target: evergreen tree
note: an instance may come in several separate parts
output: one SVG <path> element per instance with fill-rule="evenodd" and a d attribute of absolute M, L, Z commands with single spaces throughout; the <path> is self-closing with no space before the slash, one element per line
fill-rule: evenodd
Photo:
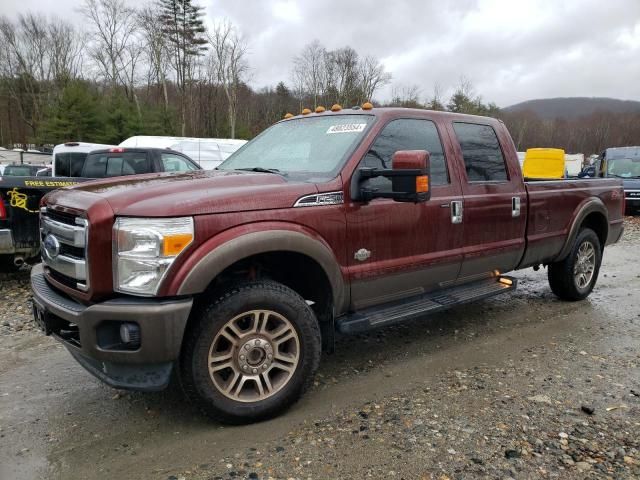
<path fill-rule="evenodd" d="M 49 109 L 39 137 L 40 142 L 57 144 L 66 141 L 85 141 L 94 142 L 101 134 L 104 124 L 100 111 L 100 106 L 97 100 L 98 94 L 90 88 L 88 83 L 81 81 L 72 81 L 65 86 L 60 97 Z"/>
<path fill-rule="evenodd" d="M 172 54 L 172 64 L 176 74 L 176 85 L 180 93 L 181 111 L 181 135 L 185 136 L 186 126 L 187 90 L 189 86 L 193 64 L 196 57 L 203 54 L 206 49 L 205 27 L 202 19 L 203 13 L 203 8 L 193 4 L 191 0 L 157 0 L 160 12 L 159 17 L 162 25 L 162 29 Z"/>

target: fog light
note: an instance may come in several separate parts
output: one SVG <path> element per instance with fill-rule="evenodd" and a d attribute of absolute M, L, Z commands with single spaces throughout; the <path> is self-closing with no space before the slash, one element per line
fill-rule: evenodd
<path fill-rule="evenodd" d="M 137 324 L 133 323 L 122 323 L 120 327 L 120 338 L 123 344 L 132 347 L 136 347 L 140 346 L 141 335 L 140 334 L 140 328 Z"/>

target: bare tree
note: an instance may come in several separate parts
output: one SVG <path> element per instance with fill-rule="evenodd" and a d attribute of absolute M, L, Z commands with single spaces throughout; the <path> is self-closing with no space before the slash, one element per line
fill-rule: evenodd
<path fill-rule="evenodd" d="M 437 82 L 434 84 L 432 96 L 427 100 L 426 107 L 431 110 L 441 111 L 445 110 L 443 99 L 442 86 Z"/>
<path fill-rule="evenodd" d="M 344 104 L 351 103 L 358 100 L 355 97 L 358 87 L 359 73 L 359 57 L 357 52 L 351 47 L 344 47 L 333 52 L 332 58 L 335 65 L 335 85 L 337 92 L 337 103 Z"/>
<path fill-rule="evenodd" d="M 51 71 L 48 46 L 49 38 L 46 17 L 29 13 L 18 17 L 17 25 L 13 23 L 5 17 L 0 17 L 0 33 L 2 56 L 0 63 L 0 71 L 3 77 L 10 79 L 8 86 L 9 93 L 16 103 L 23 122 L 30 128 L 33 135 L 37 135 L 38 128 L 48 96 L 48 91 L 42 89 L 50 80 Z"/>
<path fill-rule="evenodd" d="M 142 36 L 145 55 L 146 53 L 148 68 L 148 83 L 156 83 L 161 86 L 164 104 L 165 114 L 169 107 L 169 101 L 167 84 L 168 68 L 170 59 L 166 36 L 163 31 L 163 24 L 154 4 L 150 4 L 142 8 L 138 13 L 138 21 Z"/>
<path fill-rule="evenodd" d="M 76 79 L 82 75 L 83 61 L 84 35 L 78 31 L 70 24 L 55 20 L 48 25 L 50 60 L 52 78 L 57 82 L 59 87 L 64 86 L 68 81 Z"/>
<path fill-rule="evenodd" d="M 214 62 L 218 81 L 222 86 L 228 101 L 228 116 L 231 138 L 235 138 L 236 123 L 238 103 L 238 92 L 244 77 L 248 71 L 248 65 L 246 60 L 247 48 L 246 44 L 229 21 L 217 24 L 212 33 L 208 37 L 214 57 Z"/>
<path fill-rule="evenodd" d="M 401 107 L 412 108 L 423 108 L 419 101 L 420 97 L 420 87 L 414 84 L 412 85 L 408 85 L 394 86 L 392 90 L 392 105 Z"/>
<path fill-rule="evenodd" d="M 89 53 L 104 78 L 115 90 L 118 85 L 126 85 L 123 70 L 130 62 L 128 58 L 128 48 L 134 40 L 137 27 L 134 10 L 127 6 L 124 0 L 85 0 L 81 11 L 89 23 L 91 43 L 89 47 Z"/>
<path fill-rule="evenodd" d="M 318 100 L 322 92 L 325 79 L 325 69 L 326 50 L 317 39 L 314 41 L 304 47 L 301 53 L 293 59 L 294 66 L 293 69 L 293 76 L 301 85 L 304 90 L 313 100 L 314 109 L 318 104 Z"/>
<path fill-rule="evenodd" d="M 391 73 L 385 71 L 384 65 L 381 64 L 375 57 L 368 55 L 360 62 L 359 71 L 360 69 L 360 80 L 363 97 L 359 100 L 364 101 L 370 101 L 373 97 L 377 89 L 389 83 L 392 77 Z"/>

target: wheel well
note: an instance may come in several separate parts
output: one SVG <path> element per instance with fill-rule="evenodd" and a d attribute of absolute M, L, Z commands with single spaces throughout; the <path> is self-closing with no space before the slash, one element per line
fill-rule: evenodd
<path fill-rule="evenodd" d="M 262 278 L 268 278 L 281 283 L 292 289 L 308 302 L 312 302 L 311 307 L 321 322 L 332 317 L 333 311 L 333 296 L 331 283 L 321 265 L 310 257 L 300 253 L 287 251 L 275 251 L 254 255 L 238 261 L 225 269 L 213 279 L 200 299 L 211 299 L 211 293 L 217 292 L 230 285 Z"/>
<path fill-rule="evenodd" d="M 589 228 L 593 230 L 599 238 L 601 249 L 604 249 L 608 234 L 608 226 L 606 218 L 601 213 L 593 212 L 588 215 L 584 219 L 581 224 L 581 228 Z"/>

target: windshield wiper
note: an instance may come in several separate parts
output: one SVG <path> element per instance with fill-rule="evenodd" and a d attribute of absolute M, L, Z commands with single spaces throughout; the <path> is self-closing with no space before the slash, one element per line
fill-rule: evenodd
<path fill-rule="evenodd" d="M 246 167 L 248 168 L 238 168 L 235 170 L 248 171 L 264 173 L 269 173 L 278 174 L 284 176 L 286 175 L 279 170 L 275 168 L 252 167 L 251 167 Z"/>

